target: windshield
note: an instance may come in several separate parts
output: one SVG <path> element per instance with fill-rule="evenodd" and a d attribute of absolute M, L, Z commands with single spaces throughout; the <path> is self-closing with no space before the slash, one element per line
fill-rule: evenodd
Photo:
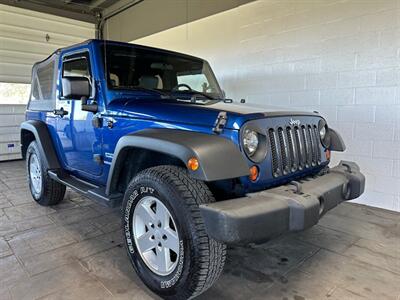
<path fill-rule="evenodd" d="M 215 77 L 208 63 L 200 59 L 194 58 L 188 56 L 165 52 L 154 49 L 147 49 L 136 47 L 104 44 L 103 51 L 108 87 L 112 89 L 139 90 L 146 90 L 166 93 L 175 97 L 196 97 L 212 99 L 222 99 L 222 93 Z"/>

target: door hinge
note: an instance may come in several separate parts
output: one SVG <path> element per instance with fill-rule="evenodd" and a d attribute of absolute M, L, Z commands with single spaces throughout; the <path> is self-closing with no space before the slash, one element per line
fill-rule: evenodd
<path fill-rule="evenodd" d="M 103 125 L 103 118 L 96 116 L 94 118 L 93 116 L 92 122 L 92 126 L 95 128 L 101 128 Z"/>
<path fill-rule="evenodd" d="M 114 127 L 114 122 L 112 120 L 108 120 L 107 123 L 107 127 L 111 129 L 112 128 Z"/>
<path fill-rule="evenodd" d="M 225 112 L 220 112 L 218 115 L 218 116 L 214 125 L 213 131 L 218 134 L 222 132 L 227 122 L 227 113 Z"/>
<path fill-rule="evenodd" d="M 98 154 L 94 154 L 93 156 L 93 160 L 98 164 L 101 165 L 99 164 L 103 164 L 104 161 L 102 155 Z"/>

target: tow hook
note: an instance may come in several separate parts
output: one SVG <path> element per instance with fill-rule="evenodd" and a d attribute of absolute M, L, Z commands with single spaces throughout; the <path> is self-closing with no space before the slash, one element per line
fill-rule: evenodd
<path fill-rule="evenodd" d="M 296 181 L 291 181 L 290 184 L 291 185 L 295 187 L 294 193 L 298 194 L 302 194 L 302 184 L 300 182 Z"/>

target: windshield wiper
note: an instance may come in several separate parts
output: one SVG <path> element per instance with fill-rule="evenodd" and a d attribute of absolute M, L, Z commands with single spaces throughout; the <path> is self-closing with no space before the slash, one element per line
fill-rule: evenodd
<path fill-rule="evenodd" d="M 137 86 L 122 86 L 120 87 L 116 87 L 119 89 L 126 89 L 131 90 L 142 91 L 157 95 L 163 96 L 163 98 L 172 98 L 170 94 L 154 89 Z"/>
<path fill-rule="evenodd" d="M 191 101 L 196 102 L 196 100 L 203 100 L 201 99 L 196 98 L 196 95 L 200 95 L 205 97 L 210 100 L 213 100 L 219 102 L 229 103 L 233 103 L 233 100 L 231 99 L 223 98 L 219 98 L 213 97 L 206 93 L 195 91 L 191 91 L 195 94 L 192 95 Z"/>
<path fill-rule="evenodd" d="M 192 96 L 192 100 L 193 99 L 193 97 L 195 102 L 197 98 L 196 97 L 197 95 L 201 95 L 201 96 L 205 97 L 210 100 L 218 100 L 214 97 L 209 95 L 209 94 L 201 92 L 196 91 L 192 91 L 194 92 Z"/>
<path fill-rule="evenodd" d="M 191 95 L 191 99 L 189 99 L 193 102 L 195 102 L 198 100 L 204 100 L 204 98 L 208 99 L 209 100 L 218 100 L 218 99 L 206 93 L 197 91 L 195 90 L 187 90 L 183 91 L 173 91 L 176 92 L 184 94 L 188 94 Z M 204 97 L 203 99 L 199 99 L 199 98 L 195 96 L 200 96 Z"/>
<path fill-rule="evenodd" d="M 134 90 L 137 90 L 142 91 L 149 92 L 163 96 L 169 98 L 171 98 L 171 95 L 167 93 L 154 89 L 142 87 L 136 86 L 131 88 Z"/>

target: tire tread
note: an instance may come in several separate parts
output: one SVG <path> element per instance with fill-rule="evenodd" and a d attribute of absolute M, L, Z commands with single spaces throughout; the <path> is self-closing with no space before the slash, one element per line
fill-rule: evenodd
<path fill-rule="evenodd" d="M 43 160 L 38 149 L 37 143 L 34 139 L 29 145 L 27 151 L 26 164 L 26 168 L 28 172 L 28 182 L 29 180 L 29 156 L 31 152 L 36 154 L 40 161 L 43 179 L 43 187 L 44 189 L 41 195 L 40 199 L 37 199 L 32 195 L 36 201 L 38 203 L 43 206 L 50 206 L 55 205 L 59 203 L 63 200 L 66 190 L 66 186 L 50 178 L 48 174 L 47 170 L 43 164 Z"/>
<path fill-rule="evenodd" d="M 191 215 L 192 222 L 194 226 L 195 234 L 196 238 L 193 246 L 197 248 L 198 257 L 195 258 L 199 262 L 196 270 L 191 275 L 192 279 L 194 283 L 193 288 L 185 298 L 192 298 L 197 296 L 212 286 L 217 280 L 221 274 L 225 263 L 226 253 L 226 246 L 223 244 L 214 240 L 208 236 L 203 219 L 200 212 L 199 205 L 208 203 L 215 202 L 214 196 L 204 182 L 191 178 L 185 169 L 179 167 L 166 165 L 167 166 L 159 166 L 147 169 L 141 172 L 138 177 L 142 175 L 157 178 L 161 181 L 170 184 L 175 187 L 182 196 Z M 193 255 L 193 250 L 190 254 Z"/>

